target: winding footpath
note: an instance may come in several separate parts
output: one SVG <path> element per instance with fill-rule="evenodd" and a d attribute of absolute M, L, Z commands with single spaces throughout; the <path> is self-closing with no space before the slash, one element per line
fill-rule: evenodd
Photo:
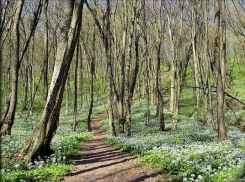
<path fill-rule="evenodd" d="M 171 181 L 168 175 L 162 176 L 160 171 L 156 168 L 148 167 L 144 167 L 144 165 L 136 159 L 132 154 L 126 153 L 121 150 L 111 147 L 103 142 L 105 135 L 99 128 L 99 123 L 105 116 L 106 118 L 106 113 L 99 115 L 93 119 L 91 124 L 94 135 L 91 139 L 86 140 L 82 149 L 80 153 L 76 156 L 74 161 L 76 165 L 72 170 L 70 175 L 65 177 L 63 181 L 66 182 L 137 182 L 144 181 L 150 182 Z"/>

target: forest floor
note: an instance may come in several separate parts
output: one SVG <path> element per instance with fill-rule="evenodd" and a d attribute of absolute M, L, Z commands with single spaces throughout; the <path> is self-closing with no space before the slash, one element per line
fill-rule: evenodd
<path fill-rule="evenodd" d="M 131 155 L 130 153 L 126 153 L 121 150 L 112 147 L 104 143 L 103 140 L 105 138 L 105 134 L 101 131 L 99 127 L 99 123 L 106 115 L 105 113 L 99 115 L 93 119 L 91 124 L 94 135 L 92 138 L 85 141 L 80 153 L 74 158 L 75 166 L 71 171 L 70 175 L 65 177 L 63 181 L 66 182 L 130 182 L 138 182 L 142 181 L 155 182 L 171 181 L 170 175 L 166 174 L 162 175 L 160 170 L 155 167 L 147 167 L 141 162 L 137 160 L 135 156 Z"/>

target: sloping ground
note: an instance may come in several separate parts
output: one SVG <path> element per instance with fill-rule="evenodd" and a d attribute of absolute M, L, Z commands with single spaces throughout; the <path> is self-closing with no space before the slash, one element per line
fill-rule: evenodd
<path fill-rule="evenodd" d="M 105 137 L 104 133 L 99 129 L 99 123 L 107 114 L 99 114 L 92 122 L 92 130 L 94 133 L 94 137 L 90 139 L 85 141 L 84 147 L 80 153 L 76 156 L 75 161 L 76 167 L 72 170 L 71 175 L 64 178 L 64 182 L 130 182 L 149 181 L 147 182 L 171 181 L 169 175 L 162 176 L 160 171 L 156 168 L 147 168 L 141 163 L 133 156 L 118 149 L 113 148 L 104 143 L 103 140 Z"/>

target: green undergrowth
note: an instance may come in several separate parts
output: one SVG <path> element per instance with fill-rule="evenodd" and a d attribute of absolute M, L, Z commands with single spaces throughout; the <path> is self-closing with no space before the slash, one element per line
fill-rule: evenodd
<path fill-rule="evenodd" d="M 16 159 L 12 159 L 8 158 L 8 153 L 3 156 L 1 173 L 3 182 L 26 181 L 56 181 L 60 179 L 64 176 L 68 174 L 72 165 L 71 160 L 80 150 L 83 144 L 84 140 L 92 137 L 92 133 L 82 133 L 84 134 L 79 134 L 73 137 L 71 136 L 60 136 L 56 137 L 52 143 L 52 148 L 55 150 L 55 154 L 41 158 L 41 157 L 35 160 L 34 163 L 24 164 L 23 162 Z"/>
<path fill-rule="evenodd" d="M 56 152 L 50 156 L 40 156 L 32 163 L 26 164 L 19 160 L 15 157 L 12 157 L 15 152 L 22 148 L 32 132 L 36 125 L 40 117 L 41 113 L 39 112 L 34 112 L 32 116 L 29 116 L 27 112 L 18 112 L 15 118 L 15 122 L 12 129 L 12 137 L 7 136 L 1 138 L 1 145 L 2 149 L 1 156 L 1 181 L 5 182 L 26 181 L 57 181 L 61 179 L 70 172 L 70 168 L 74 165 L 72 161 L 74 157 L 81 149 L 83 145 L 83 141 L 93 136 L 93 133 L 87 131 L 87 119 L 88 107 L 84 104 L 83 109 L 79 110 L 77 115 L 78 123 L 77 127 L 75 132 L 72 131 L 73 119 L 73 114 L 72 109 L 67 113 L 65 113 L 65 108 L 62 107 L 60 117 L 59 126 L 53 139 L 51 143 L 51 148 Z M 92 118 L 101 113 L 105 112 L 104 102 L 95 102 L 94 106 Z"/>
<path fill-rule="evenodd" d="M 137 101 L 132 107 L 132 135 L 129 139 L 123 134 L 119 134 L 115 137 L 108 135 L 104 141 L 108 144 L 134 154 L 138 156 L 141 161 L 150 166 L 157 166 L 163 171 L 171 174 L 174 181 L 199 181 L 204 182 L 209 181 L 213 182 L 234 181 L 245 181 L 245 134 L 237 129 L 230 126 L 228 129 L 228 136 L 227 140 L 221 141 L 218 138 L 217 133 L 213 133 L 211 124 L 209 122 L 205 125 L 197 121 L 193 115 L 190 117 L 180 114 L 176 132 L 171 132 L 172 118 L 173 118 L 172 114 L 165 109 L 165 132 L 159 132 L 159 126 L 158 119 L 156 116 L 156 106 L 150 106 L 150 122 L 149 126 L 145 126 L 145 121 L 146 103 L 144 99 L 141 104 Z M 108 120 L 106 119 L 101 122 L 101 129 L 109 134 L 109 129 Z M 180 107 L 188 107 L 188 103 L 184 106 Z"/>
<path fill-rule="evenodd" d="M 69 168 L 70 166 L 66 164 L 51 164 L 53 165 L 48 165 L 40 169 L 35 169 L 27 171 L 22 170 L 13 172 L 3 176 L 2 181 L 8 182 L 21 181 L 56 181 L 60 179 L 61 179 L 61 177 L 69 173 Z"/>

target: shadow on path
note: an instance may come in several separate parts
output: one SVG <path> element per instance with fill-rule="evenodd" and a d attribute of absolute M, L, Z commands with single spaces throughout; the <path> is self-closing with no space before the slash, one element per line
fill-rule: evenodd
<path fill-rule="evenodd" d="M 70 175 L 64 178 L 63 182 L 135 182 L 146 181 L 150 182 L 161 181 L 171 181 L 168 175 L 162 176 L 157 168 L 145 168 L 143 164 L 134 158 L 136 157 L 117 149 L 113 148 L 103 142 L 105 135 L 99 128 L 99 123 L 106 115 L 106 113 L 103 113 L 94 118 L 91 123 L 92 130 L 94 134 L 93 138 L 89 139 L 84 142 L 84 146 L 81 152 L 76 156 L 74 161 L 76 165 L 75 169 L 72 170 Z"/>

